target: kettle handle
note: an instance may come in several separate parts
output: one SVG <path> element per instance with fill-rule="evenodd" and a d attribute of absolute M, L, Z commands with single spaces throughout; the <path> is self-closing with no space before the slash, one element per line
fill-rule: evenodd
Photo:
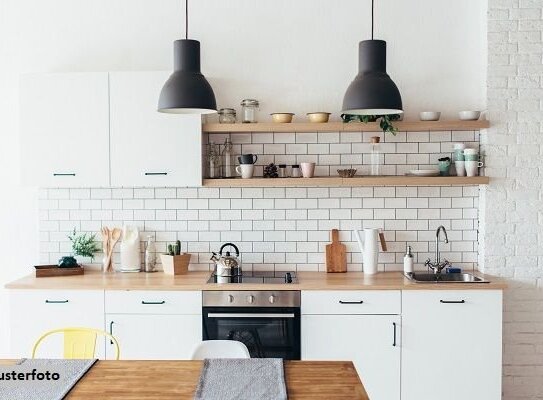
<path fill-rule="evenodd" d="M 236 257 L 239 257 L 240 253 L 238 248 L 235 244 L 231 243 L 226 243 L 222 245 L 220 249 L 219 254 L 222 255 L 223 250 L 225 247 L 230 246 L 234 248 L 236 252 Z"/>

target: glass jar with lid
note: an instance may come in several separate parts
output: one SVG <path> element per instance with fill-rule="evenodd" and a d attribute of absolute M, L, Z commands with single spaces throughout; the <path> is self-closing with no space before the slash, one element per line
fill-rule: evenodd
<path fill-rule="evenodd" d="M 242 110 L 242 123 L 257 123 L 257 113 L 259 108 L 259 104 L 258 100 L 252 99 L 245 99 L 241 102 Z"/>
<path fill-rule="evenodd" d="M 232 108 L 222 108 L 218 111 L 219 117 L 219 123 L 224 124 L 231 124 L 236 123 L 236 110 Z"/>

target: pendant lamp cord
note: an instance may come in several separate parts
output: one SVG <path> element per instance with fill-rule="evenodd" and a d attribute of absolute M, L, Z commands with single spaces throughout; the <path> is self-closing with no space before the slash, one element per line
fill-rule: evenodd
<path fill-rule="evenodd" d="M 371 40 L 375 39 L 374 38 L 374 0 L 372 0 L 371 3 L 372 8 L 371 13 Z"/>
<path fill-rule="evenodd" d="M 185 39 L 188 39 L 188 0 L 185 0 Z"/>

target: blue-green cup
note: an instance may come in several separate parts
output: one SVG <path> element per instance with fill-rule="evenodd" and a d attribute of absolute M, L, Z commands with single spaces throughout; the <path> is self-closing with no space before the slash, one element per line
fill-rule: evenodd
<path fill-rule="evenodd" d="M 464 155 L 465 162 L 466 161 L 479 161 L 479 155 L 477 154 L 466 154 L 468 155 Z"/>

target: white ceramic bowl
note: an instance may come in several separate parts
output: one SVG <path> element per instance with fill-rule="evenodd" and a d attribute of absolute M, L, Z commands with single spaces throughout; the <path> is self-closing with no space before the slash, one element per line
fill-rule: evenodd
<path fill-rule="evenodd" d="M 273 113 L 271 114 L 272 118 L 272 121 L 276 123 L 291 123 L 294 115 L 293 113 Z"/>
<path fill-rule="evenodd" d="M 419 119 L 422 121 L 435 121 L 439 120 L 441 113 L 442 112 L 430 111 L 424 111 L 419 113 Z"/>
<path fill-rule="evenodd" d="M 481 112 L 479 111 L 460 111 L 458 115 L 460 120 L 478 120 L 480 116 Z"/>
<path fill-rule="evenodd" d="M 308 118 L 310 122 L 315 123 L 324 123 L 328 122 L 330 114 L 331 113 L 325 112 L 310 112 L 312 113 L 307 113 Z"/>

